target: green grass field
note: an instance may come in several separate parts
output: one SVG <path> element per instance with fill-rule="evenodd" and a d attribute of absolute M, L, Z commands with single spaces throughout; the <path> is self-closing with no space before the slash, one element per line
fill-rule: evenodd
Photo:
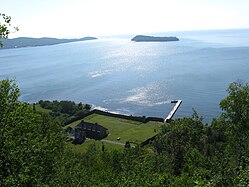
<path fill-rule="evenodd" d="M 35 104 L 35 109 L 37 112 L 44 113 L 48 114 L 52 112 L 53 111 L 48 109 L 42 108 L 39 104 Z M 29 107 L 33 109 L 33 105 L 32 104 L 28 105 L 31 106 Z"/>
<path fill-rule="evenodd" d="M 136 143 L 140 143 L 150 138 L 159 133 L 160 129 L 160 126 L 164 123 L 158 122 L 153 122 L 143 123 L 131 120 L 121 119 L 122 118 L 111 117 L 97 114 L 93 114 L 89 116 L 88 116 L 83 119 L 84 121 L 93 123 L 97 123 L 107 128 L 108 128 L 109 134 L 105 139 L 115 141 L 117 141 L 118 136 L 120 138 L 119 142 L 126 143 L 124 142 L 128 141 Z M 82 120 L 78 120 L 68 125 L 69 126 L 76 126 Z"/>

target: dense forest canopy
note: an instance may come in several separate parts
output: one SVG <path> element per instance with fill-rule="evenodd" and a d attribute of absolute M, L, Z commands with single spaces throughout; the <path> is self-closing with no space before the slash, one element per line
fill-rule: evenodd
<path fill-rule="evenodd" d="M 89 145 L 88 150 L 84 153 L 74 152 L 65 141 L 66 134 L 59 123 L 49 114 L 38 112 L 28 104 L 19 101 L 19 89 L 13 80 L 1 80 L 0 86 L 0 186 L 249 186 L 249 144 L 248 140 L 249 130 L 249 85 L 240 81 L 232 83 L 228 88 L 228 96 L 219 103 L 223 113 L 209 125 L 202 123 L 202 118 L 195 111 L 192 116 L 174 120 L 170 124 L 164 125 L 152 144 L 143 147 L 139 146 L 116 150 L 104 148 L 101 149 L 94 144 Z M 78 105 L 70 101 L 40 101 L 40 105 L 55 112 L 62 112 L 67 114 L 68 110 L 76 112 L 75 108 L 85 108 L 89 105 Z"/>

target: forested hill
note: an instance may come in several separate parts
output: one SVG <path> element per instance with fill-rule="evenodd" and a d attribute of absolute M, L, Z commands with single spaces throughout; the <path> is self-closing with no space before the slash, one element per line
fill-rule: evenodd
<path fill-rule="evenodd" d="M 78 39 L 66 39 L 50 38 L 46 37 L 42 38 L 38 38 L 22 37 L 18 37 L 20 38 L 8 39 L 3 39 L 1 40 L 4 45 L 0 49 L 12 48 L 29 47 L 38 46 L 53 45 L 57 44 L 73 42 L 81 41 L 94 40 L 98 38 L 93 37 L 86 37 Z"/>

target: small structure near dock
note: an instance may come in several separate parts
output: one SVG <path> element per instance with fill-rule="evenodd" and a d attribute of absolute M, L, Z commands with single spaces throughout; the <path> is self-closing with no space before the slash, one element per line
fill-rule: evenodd
<path fill-rule="evenodd" d="M 182 100 L 172 100 L 171 103 L 175 103 L 175 105 L 171 111 L 165 119 L 164 121 L 165 123 L 169 123 L 176 112 L 177 110 L 180 106 L 182 102 Z"/>

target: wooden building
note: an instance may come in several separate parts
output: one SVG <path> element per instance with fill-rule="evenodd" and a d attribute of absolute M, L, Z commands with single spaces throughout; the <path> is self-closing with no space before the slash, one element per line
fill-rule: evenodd
<path fill-rule="evenodd" d="M 76 126 L 76 127 L 86 132 L 86 137 L 89 138 L 99 140 L 105 138 L 108 134 L 108 129 L 96 123 L 95 124 L 82 121 Z"/>
<path fill-rule="evenodd" d="M 96 140 L 100 140 L 104 138 L 108 135 L 108 129 L 96 123 L 95 124 L 91 123 L 85 122 L 83 120 L 75 127 L 74 128 L 70 127 L 67 128 L 67 133 L 68 131 L 70 135 L 68 136 L 67 140 L 70 141 L 75 144 L 80 144 L 84 142 L 86 138 L 94 139 Z"/>

